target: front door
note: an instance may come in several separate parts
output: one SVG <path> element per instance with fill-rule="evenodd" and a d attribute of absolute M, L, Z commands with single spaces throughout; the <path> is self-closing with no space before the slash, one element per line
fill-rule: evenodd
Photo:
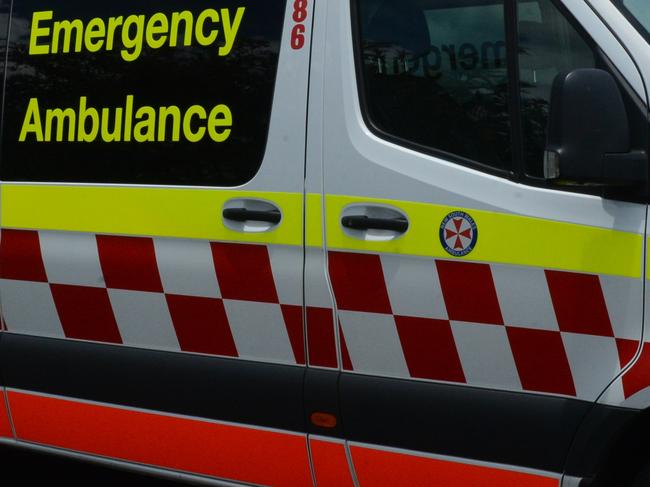
<path fill-rule="evenodd" d="M 542 177 L 551 87 L 557 74 L 583 67 L 609 70 L 619 81 L 632 125 L 631 141 L 636 149 L 647 149 L 644 86 L 629 56 L 586 5 L 573 2 L 571 10 L 551 0 L 357 0 L 329 4 L 323 87 L 323 206 L 329 276 L 336 302 L 343 373 L 340 381 L 341 413 L 352 462 L 360 485 L 424 485 L 435 477 L 440 485 L 557 485 L 574 430 L 592 404 L 634 356 L 622 343 L 638 344 L 642 329 L 643 289 L 642 270 L 646 213 L 643 194 L 604 194 L 600 188 L 548 184 Z M 616 383 L 602 400 L 619 406 L 633 390 Z M 598 26 L 589 37 L 580 25 Z"/>

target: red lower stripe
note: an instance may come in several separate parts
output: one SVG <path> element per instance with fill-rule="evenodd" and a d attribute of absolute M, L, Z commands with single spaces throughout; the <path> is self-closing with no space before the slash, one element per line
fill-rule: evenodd
<path fill-rule="evenodd" d="M 81 452 L 182 471 L 251 483 L 278 486 L 306 486 L 312 484 L 305 436 L 209 422 L 85 403 L 12 391 L 8 391 L 8 397 L 18 439 Z"/>
<path fill-rule="evenodd" d="M 4 392 L 0 390 L 0 437 L 11 438 L 13 437 L 13 435 L 6 407 L 5 396 Z"/>
<path fill-rule="evenodd" d="M 354 484 L 352 480 L 345 450 L 344 444 L 330 441 L 310 439 L 310 446 L 317 487 L 353 487 Z"/>
<path fill-rule="evenodd" d="M 382 487 L 391 485 L 445 487 L 558 487 L 559 479 L 532 474 L 499 469 L 492 467 L 472 465 L 362 447 L 352 446 L 351 453 L 357 477 L 361 486 L 366 487 Z"/>

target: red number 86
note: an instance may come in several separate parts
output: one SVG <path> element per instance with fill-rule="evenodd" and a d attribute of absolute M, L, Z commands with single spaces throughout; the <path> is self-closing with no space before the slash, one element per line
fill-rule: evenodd
<path fill-rule="evenodd" d="M 305 37 L 306 27 L 302 24 L 307 18 L 308 14 L 307 10 L 308 0 L 295 0 L 293 5 L 294 7 L 293 19 L 296 23 L 291 32 L 291 47 L 295 50 L 301 49 L 305 43 Z"/>

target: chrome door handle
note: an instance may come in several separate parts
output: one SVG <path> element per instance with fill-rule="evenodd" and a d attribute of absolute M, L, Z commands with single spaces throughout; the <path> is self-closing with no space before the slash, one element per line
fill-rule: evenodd
<path fill-rule="evenodd" d="M 345 228 L 356 230 L 384 230 L 393 231 L 401 234 L 406 232 L 408 229 L 408 223 L 407 219 L 402 217 L 392 218 L 375 218 L 364 215 L 357 215 L 353 216 L 343 216 L 341 222 Z"/>
<path fill-rule="evenodd" d="M 231 220 L 235 222 L 243 222 L 252 221 L 265 222 L 273 224 L 278 224 L 281 220 L 281 215 L 280 211 L 276 209 L 264 210 L 255 210 L 244 208 L 225 208 L 223 211 L 223 215 L 224 219 Z"/>
<path fill-rule="evenodd" d="M 341 216 L 340 223 L 344 233 L 350 237 L 362 240 L 368 240 L 380 242 L 393 240 L 400 237 L 408 231 L 410 224 L 407 215 L 400 209 L 386 205 L 376 204 L 362 204 L 352 204 L 343 209 Z"/>
<path fill-rule="evenodd" d="M 228 228 L 237 232 L 254 233 L 258 233 L 272 231 L 280 225 L 283 218 L 283 214 L 277 205 L 272 202 L 259 199 L 238 198 L 227 201 L 224 205 L 222 211 L 223 224 Z"/>

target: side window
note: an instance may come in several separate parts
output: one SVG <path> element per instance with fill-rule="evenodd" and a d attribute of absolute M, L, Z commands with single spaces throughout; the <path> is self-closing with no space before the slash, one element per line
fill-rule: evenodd
<path fill-rule="evenodd" d="M 270 120 L 286 4 L 286 0 L 222 0 L 216 4 L 207 0 L 184 2 L 164 0 L 154 2 L 39 0 L 15 0 L 9 44 L 2 142 L 1 179 L 12 181 L 77 182 L 233 186 L 244 184 L 256 174 L 263 159 Z"/>
<path fill-rule="evenodd" d="M 632 122 L 631 127 L 634 147 L 646 147 L 647 127 L 639 102 L 597 47 L 551 0 L 355 0 L 357 8 L 359 62 L 366 113 L 370 125 L 384 135 L 422 150 L 441 151 L 454 156 L 461 162 L 468 161 L 512 173 L 535 184 L 542 181 L 551 92 L 554 81 L 559 74 L 582 68 L 596 68 L 608 70 L 620 80 L 620 87 Z M 516 18 L 505 13 L 516 10 Z M 506 39 L 517 40 L 512 46 Z M 518 72 L 512 72 L 513 66 L 518 66 Z"/>
<path fill-rule="evenodd" d="M 11 6 L 11 0 L 0 0 L 0 74 L 1 72 L 3 77 L 5 73 L 5 62 L 7 53 L 7 49 L 9 29 L 9 21 Z M 2 110 L 2 101 L 0 101 L 0 114 Z"/>
<path fill-rule="evenodd" d="M 648 7 L 647 0 L 612 0 L 623 12 L 648 40 L 650 40 L 650 10 Z"/>
<path fill-rule="evenodd" d="M 550 0 L 540 0 L 532 1 L 520 0 L 518 5 L 519 71 L 523 141 L 524 170 L 527 175 L 535 177 L 543 177 L 542 161 L 546 143 L 546 136 L 552 84 L 558 74 L 581 68 L 592 68 L 599 67 L 596 53 L 587 43 Z"/>
<path fill-rule="evenodd" d="M 510 169 L 511 161 L 504 7 L 503 1 L 465 0 L 454 2 L 398 0 L 359 0 L 359 12 L 366 101 L 370 120 L 381 132 L 427 148 L 447 152 L 501 169 Z"/>

